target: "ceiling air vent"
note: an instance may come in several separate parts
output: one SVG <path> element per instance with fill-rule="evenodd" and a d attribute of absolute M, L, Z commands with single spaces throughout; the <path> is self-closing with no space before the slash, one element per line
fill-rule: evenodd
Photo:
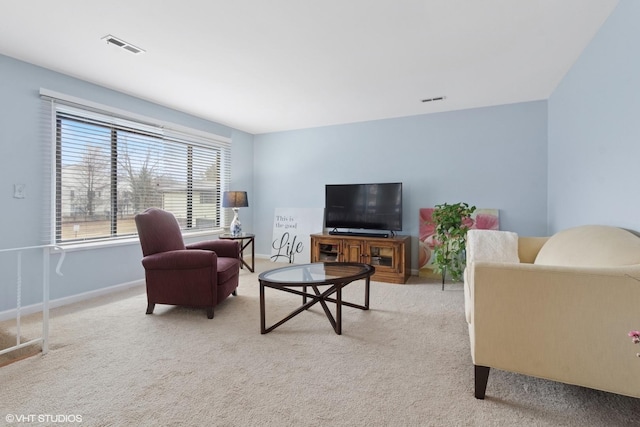
<path fill-rule="evenodd" d="M 422 98 L 421 102 L 426 103 L 428 102 L 441 101 L 447 98 L 444 96 L 440 96 L 438 97 L 423 99 Z"/>
<path fill-rule="evenodd" d="M 107 35 L 101 39 L 104 40 L 108 43 L 126 50 L 132 53 L 137 54 L 144 53 L 144 50 L 135 46 L 130 43 L 126 42 L 111 35 Z"/>

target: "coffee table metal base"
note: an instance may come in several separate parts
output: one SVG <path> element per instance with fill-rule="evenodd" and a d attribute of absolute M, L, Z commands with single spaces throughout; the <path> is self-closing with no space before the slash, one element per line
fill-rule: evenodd
<path fill-rule="evenodd" d="M 336 334 L 340 335 L 342 331 L 342 307 L 346 306 L 363 310 L 369 310 L 370 281 L 371 272 L 361 277 L 349 278 L 338 281 L 335 278 L 324 283 L 281 283 L 269 282 L 265 280 L 260 280 L 260 300 L 261 334 L 265 334 L 273 330 L 319 302 L 324 311 Z M 270 288 L 302 296 L 302 305 L 293 311 L 281 320 L 270 326 L 266 326 L 265 299 L 265 288 Z M 364 305 L 355 304 L 355 303 L 342 300 L 342 289 L 354 280 L 365 279 Z M 335 304 L 335 318 L 331 311 L 327 303 L 331 303 Z M 309 287 L 314 293 L 308 292 Z M 328 288 L 322 290 L 320 289 L 328 286 Z"/>

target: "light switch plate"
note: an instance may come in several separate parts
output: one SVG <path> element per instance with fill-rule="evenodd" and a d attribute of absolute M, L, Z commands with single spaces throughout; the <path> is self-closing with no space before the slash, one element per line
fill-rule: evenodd
<path fill-rule="evenodd" d="M 14 184 L 14 198 L 22 199 L 26 197 L 25 191 L 26 185 L 24 184 Z"/>

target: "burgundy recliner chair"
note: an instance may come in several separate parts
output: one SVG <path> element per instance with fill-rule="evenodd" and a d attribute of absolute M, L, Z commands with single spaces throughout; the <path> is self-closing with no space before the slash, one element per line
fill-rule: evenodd
<path fill-rule="evenodd" d="M 206 308 L 209 320 L 214 317 L 213 308 L 231 294 L 235 296 L 239 281 L 240 259 L 240 248 L 237 241 L 229 240 L 215 240 L 199 242 L 185 246 L 178 221 L 172 213 L 156 208 L 150 208 L 135 216 L 135 220 L 143 253 L 142 264 L 145 270 L 146 285 L 148 304 L 146 314 L 152 314 L 156 303 Z"/>

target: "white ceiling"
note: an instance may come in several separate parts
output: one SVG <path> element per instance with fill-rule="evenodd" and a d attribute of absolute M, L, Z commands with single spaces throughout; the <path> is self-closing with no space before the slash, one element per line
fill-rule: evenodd
<path fill-rule="evenodd" d="M 0 0 L 0 53 L 254 134 L 545 99 L 547 99 L 617 4 L 617 0 L 166 0 L 122 0 L 98 1 L 76 0 Z M 110 34 L 147 51 L 137 56 L 100 40 Z M 445 101 L 422 103 L 421 99 L 445 96 Z"/>

